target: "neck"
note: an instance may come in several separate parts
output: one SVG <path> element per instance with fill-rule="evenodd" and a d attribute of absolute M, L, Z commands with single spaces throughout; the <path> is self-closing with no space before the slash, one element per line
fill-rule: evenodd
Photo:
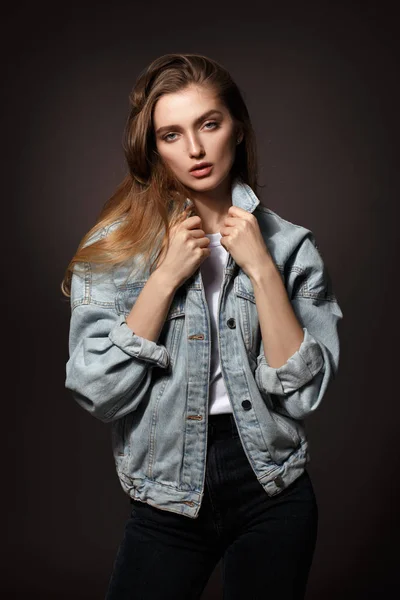
<path fill-rule="evenodd" d="M 206 234 L 215 233 L 219 232 L 224 220 L 227 215 L 228 210 L 232 203 L 231 185 L 232 185 L 230 177 L 226 177 L 217 187 L 212 190 L 208 190 L 204 192 L 192 191 L 191 198 L 193 201 L 196 213 L 202 220 L 202 228 Z"/>

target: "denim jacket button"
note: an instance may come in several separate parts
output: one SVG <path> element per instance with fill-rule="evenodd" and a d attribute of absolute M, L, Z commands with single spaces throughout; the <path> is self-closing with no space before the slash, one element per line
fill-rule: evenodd
<path fill-rule="evenodd" d="M 250 410 L 252 406 L 251 402 L 247 399 L 242 401 L 242 407 L 246 410 Z"/>
<path fill-rule="evenodd" d="M 275 477 L 274 480 L 273 480 L 277 487 L 282 488 L 280 487 L 284 487 L 284 483 L 282 477 L 279 475 Z"/>
<path fill-rule="evenodd" d="M 234 318 L 229 318 L 227 321 L 227 323 L 228 327 L 232 329 L 236 328 L 236 322 Z"/>

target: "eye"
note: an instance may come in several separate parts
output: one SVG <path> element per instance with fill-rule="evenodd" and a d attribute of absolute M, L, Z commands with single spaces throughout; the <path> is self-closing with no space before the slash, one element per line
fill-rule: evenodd
<path fill-rule="evenodd" d="M 215 125 L 215 129 L 216 128 L 218 127 L 218 123 L 214 121 L 213 121 L 206 123 L 205 126 L 210 125 Z"/>
<path fill-rule="evenodd" d="M 173 133 L 170 133 L 163 137 L 163 140 L 168 141 L 174 141 L 170 139 L 169 136 L 173 135 L 177 135 Z"/>
<path fill-rule="evenodd" d="M 205 123 L 204 127 L 205 127 L 210 130 L 216 129 L 219 127 L 219 123 L 215 121 L 211 121 L 206 123 Z M 174 136 L 178 135 L 174 133 L 171 133 L 167 134 L 162 138 L 164 141 L 171 142 L 175 140 L 175 138 L 171 138 L 170 136 Z M 210 128 L 207 126 L 211 125 L 212 127 Z"/>

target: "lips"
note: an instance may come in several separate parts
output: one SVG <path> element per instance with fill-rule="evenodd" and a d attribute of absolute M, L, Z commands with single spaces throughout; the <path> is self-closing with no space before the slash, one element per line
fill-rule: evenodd
<path fill-rule="evenodd" d="M 212 166 L 212 163 L 206 162 L 202 162 L 193 166 L 190 170 L 191 172 L 193 171 L 202 169 L 208 167 Z"/>
<path fill-rule="evenodd" d="M 208 177 L 211 173 L 213 169 L 213 165 L 211 165 L 201 168 L 197 168 L 190 171 L 191 176 L 195 178 L 199 178 Z"/>

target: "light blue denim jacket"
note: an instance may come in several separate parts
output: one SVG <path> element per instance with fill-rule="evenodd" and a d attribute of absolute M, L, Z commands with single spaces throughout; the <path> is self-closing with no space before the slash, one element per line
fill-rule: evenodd
<path fill-rule="evenodd" d="M 146 269 L 137 276 L 136 258 L 106 275 L 94 270 L 89 263 L 78 263 L 72 278 L 69 348 L 65 385 L 79 405 L 104 423 L 111 423 L 111 440 L 117 473 L 123 490 L 132 498 L 193 518 L 198 515 L 204 492 L 207 442 L 207 427 L 211 341 L 210 316 L 199 268 L 176 292 L 157 342 L 136 335 L 124 321 L 150 275 Z M 269 366 L 264 353 L 253 287 L 249 278 L 229 254 L 220 294 L 218 328 L 221 369 L 242 444 L 254 473 L 269 496 L 277 495 L 300 475 L 310 460 L 304 418 L 318 407 L 338 369 L 339 353 L 338 323 L 343 315 L 333 291 L 330 278 L 311 231 L 288 221 L 262 205 L 250 187 L 237 179 L 232 184 L 232 203 L 254 214 L 257 218 L 262 236 L 283 280 L 294 311 L 303 328 L 304 339 L 298 350 L 279 369 Z M 116 221 L 93 236 L 88 243 L 106 235 L 122 221 Z"/>

